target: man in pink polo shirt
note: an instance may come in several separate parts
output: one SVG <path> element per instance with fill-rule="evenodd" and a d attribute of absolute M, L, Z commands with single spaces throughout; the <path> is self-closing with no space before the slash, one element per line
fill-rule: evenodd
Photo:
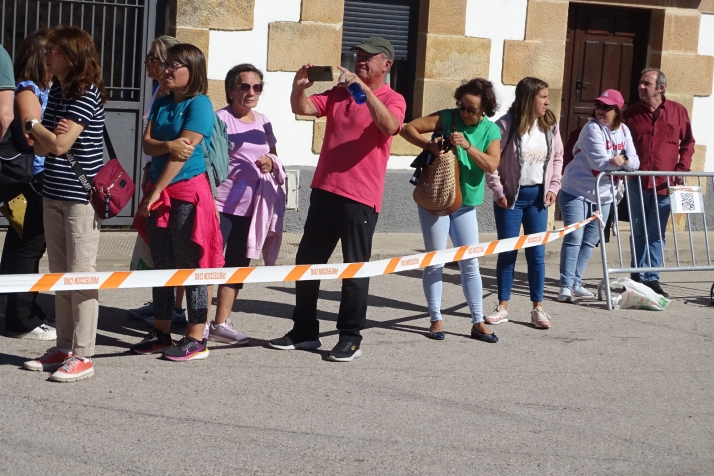
<path fill-rule="evenodd" d="M 325 137 L 311 188 L 310 206 L 295 264 L 326 264 L 340 239 L 345 262 L 364 262 L 370 259 L 373 236 L 381 207 L 386 169 L 393 137 L 402 129 L 406 106 L 404 98 L 384 82 L 393 61 L 395 52 L 389 41 L 380 37 L 370 37 L 352 49 L 357 51 L 354 73 L 342 68 L 341 82 L 329 91 L 308 98 L 304 91 L 314 84 L 307 79 L 307 70 L 312 64 L 305 65 L 295 75 L 291 97 L 292 110 L 295 114 L 327 117 Z M 341 300 L 337 323 L 340 332 L 339 341 L 330 353 L 329 360 L 343 362 L 360 357 L 361 329 L 365 327 L 369 284 L 369 278 L 343 279 Z M 298 281 L 296 285 L 296 306 L 293 313 L 293 329 L 283 337 L 269 341 L 271 347 L 284 350 L 320 348 L 319 325 L 316 314 L 320 281 Z M 346 87 L 353 84 L 360 85 L 366 97 L 365 104 L 357 104 Z"/>

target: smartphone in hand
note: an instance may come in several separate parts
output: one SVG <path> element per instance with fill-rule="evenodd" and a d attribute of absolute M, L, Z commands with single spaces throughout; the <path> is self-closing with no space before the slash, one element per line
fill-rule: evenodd
<path fill-rule="evenodd" d="M 332 66 L 314 66 L 309 68 L 307 72 L 309 81 L 332 81 L 335 79 L 333 77 Z"/>

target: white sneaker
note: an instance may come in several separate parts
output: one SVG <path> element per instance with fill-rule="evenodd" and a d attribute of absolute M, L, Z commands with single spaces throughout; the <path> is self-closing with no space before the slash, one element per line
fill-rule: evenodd
<path fill-rule="evenodd" d="M 538 306 L 531 311 L 531 321 L 533 325 L 537 328 L 547 329 L 551 327 L 550 316 L 541 308 L 543 307 Z"/>
<path fill-rule="evenodd" d="M 56 340 L 57 336 L 55 328 L 49 326 L 45 324 L 40 325 L 31 331 L 26 333 L 20 333 L 8 332 L 8 336 L 11 337 L 24 339 L 45 341 Z"/>
<path fill-rule="evenodd" d="M 251 340 L 248 336 L 243 334 L 237 330 L 233 328 L 231 320 L 230 318 L 223 324 L 216 324 L 213 320 L 208 327 L 209 330 L 207 340 L 217 342 L 238 345 L 242 345 L 246 344 Z"/>
<path fill-rule="evenodd" d="M 586 289 L 581 285 L 575 285 L 572 290 L 572 294 L 574 297 L 583 298 L 595 298 L 594 294 Z"/>
<path fill-rule="evenodd" d="M 559 293 L 557 300 L 558 302 L 567 303 L 572 303 L 572 296 L 571 289 L 567 287 L 561 287 Z"/>

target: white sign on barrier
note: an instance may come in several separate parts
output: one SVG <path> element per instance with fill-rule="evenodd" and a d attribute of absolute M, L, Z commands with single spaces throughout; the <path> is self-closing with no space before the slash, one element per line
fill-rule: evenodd
<path fill-rule="evenodd" d="M 703 204 L 701 187 L 697 186 L 674 186 L 669 189 L 671 208 L 673 213 L 694 213 L 698 214 L 703 213 Z"/>

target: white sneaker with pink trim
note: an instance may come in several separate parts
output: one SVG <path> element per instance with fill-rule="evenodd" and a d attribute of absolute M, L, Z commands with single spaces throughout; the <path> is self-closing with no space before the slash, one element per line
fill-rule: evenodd
<path fill-rule="evenodd" d="M 242 345 L 246 344 L 251 340 L 248 336 L 243 334 L 233 327 L 230 318 L 224 324 L 215 324 L 215 320 L 210 323 L 208 335 L 207 339 L 210 341 L 238 345 Z"/>
<path fill-rule="evenodd" d="M 488 324 L 497 324 L 505 322 L 508 322 L 508 312 L 501 304 L 497 304 L 493 312 L 489 315 L 484 317 L 484 321 Z"/>
<path fill-rule="evenodd" d="M 546 314 L 542 307 L 538 306 L 531 311 L 531 320 L 533 324 L 536 328 L 541 328 L 546 329 L 551 327 L 550 316 Z"/>

